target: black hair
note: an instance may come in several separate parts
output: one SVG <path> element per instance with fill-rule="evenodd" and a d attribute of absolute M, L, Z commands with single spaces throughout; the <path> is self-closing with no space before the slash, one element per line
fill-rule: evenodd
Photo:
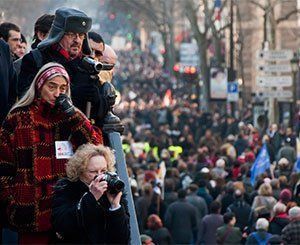
<path fill-rule="evenodd" d="M 34 36 L 35 38 L 38 31 L 45 33 L 48 33 L 54 20 L 54 18 L 55 16 L 51 14 L 45 14 L 41 16 L 36 20 L 34 27 Z"/>
<path fill-rule="evenodd" d="M 26 43 L 27 45 L 27 41 L 24 35 L 21 33 L 21 43 Z"/>
<path fill-rule="evenodd" d="M 180 199 L 184 199 L 185 198 L 187 193 L 186 190 L 182 189 L 179 189 L 178 192 L 178 198 Z"/>
<path fill-rule="evenodd" d="M 236 215 L 232 212 L 226 212 L 223 216 L 223 218 L 224 224 L 228 224 L 235 216 Z"/>
<path fill-rule="evenodd" d="M 20 32 L 20 27 L 13 23 L 9 22 L 2 22 L 4 23 L 0 24 L 0 38 L 3 38 L 5 42 L 7 42 L 9 38 L 9 31 L 12 30 L 18 32 Z"/>
<path fill-rule="evenodd" d="M 99 43 L 103 43 L 104 45 L 104 41 L 101 35 L 93 31 L 89 31 L 91 32 L 88 32 L 88 38 L 93 40 L 94 42 Z"/>
<path fill-rule="evenodd" d="M 211 213 L 218 213 L 221 208 L 221 204 L 217 201 L 213 201 L 210 205 L 210 209 Z"/>
<path fill-rule="evenodd" d="M 50 30 L 55 16 L 51 14 L 44 14 L 37 19 L 34 26 L 34 32 L 33 41 L 31 47 L 33 49 L 35 49 L 37 46 L 41 41 L 42 40 L 39 40 L 37 33 L 40 32 L 47 34 Z"/>

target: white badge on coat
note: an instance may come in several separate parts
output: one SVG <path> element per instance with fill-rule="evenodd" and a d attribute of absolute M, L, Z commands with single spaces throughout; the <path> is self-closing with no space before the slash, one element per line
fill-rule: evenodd
<path fill-rule="evenodd" d="M 56 157 L 58 159 L 68 159 L 72 157 L 74 153 L 73 154 L 73 150 L 72 145 L 70 141 L 55 141 L 55 145 Z"/>

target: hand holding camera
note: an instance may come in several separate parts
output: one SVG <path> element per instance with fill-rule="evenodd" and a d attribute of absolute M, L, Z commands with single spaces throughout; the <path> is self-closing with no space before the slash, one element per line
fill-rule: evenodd
<path fill-rule="evenodd" d="M 90 187 L 90 191 L 98 201 L 105 192 L 106 192 L 108 198 L 112 206 L 112 207 L 117 206 L 118 206 L 122 195 L 122 192 L 124 189 L 125 184 L 124 183 L 119 177 L 116 173 L 111 172 L 107 172 L 107 173 L 95 176 L 94 180 L 91 182 Z"/>
<path fill-rule="evenodd" d="M 97 175 L 94 179 L 89 186 L 89 189 L 91 193 L 92 193 L 96 200 L 99 200 L 102 196 L 107 190 L 108 186 L 108 183 L 105 181 L 103 181 L 103 174 L 99 175 Z"/>
<path fill-rule="evenodd" d="M 71 99 L 65 94 L 61 94 L 56 98 L 55 105 L 60 108 L 61 108 L 64 113 L 66 113 L 66 115 L 70 117 L 74 115 L 75 113 L 75 108 L 73 104 L 72 103 Z"/>

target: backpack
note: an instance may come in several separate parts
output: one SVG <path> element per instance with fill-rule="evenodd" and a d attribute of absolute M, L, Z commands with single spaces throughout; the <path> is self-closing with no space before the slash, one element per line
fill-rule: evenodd
<path fill-rule="evenodd" d="M 265 239 L 263 239 L 259 236 L 257 232 L 254 232 L 253 235 L 255 239 L 259 245 L 266 245 L 268 241 L 272 236 L 270 233 L 267 233 Z"/>

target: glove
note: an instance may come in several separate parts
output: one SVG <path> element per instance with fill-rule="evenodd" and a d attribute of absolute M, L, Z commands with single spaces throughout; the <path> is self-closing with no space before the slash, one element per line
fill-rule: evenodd
<path fill-rule="evenodd" d="M 71 99 L 65 94 L 60 94 L 57 98 L 55 104 L 58 108 L 62 108 L 61 109 L 66 115 L 70 117 L 74 115 L 75 113 L 75 108 L 72 103 Z"/>
<path fill-rule="evenodd" d="M 99 102 L 99 80 L 95 78 L 92 78 L 88 73 L 80 71 L 81 70 L 77 71 L 72 77 L 71 89 L 72 99 L 77 107 L 77 102 L 81 104 L 86 104 L 87 102 L 91 102 L 94 106 L 98 104 Z"/>
<path fill-rule="evenodd" d="M 90 102 L 94 105 L 97 105 L 99 102 L 99 88 L 94 84 L 90 82 L 84 82 L 81 84 L 77 84 L 73 86 L 72 86 L 71 90 L 72 98 L 74 98 L 74 100 L 79 101 L 82 103 Z"/>

